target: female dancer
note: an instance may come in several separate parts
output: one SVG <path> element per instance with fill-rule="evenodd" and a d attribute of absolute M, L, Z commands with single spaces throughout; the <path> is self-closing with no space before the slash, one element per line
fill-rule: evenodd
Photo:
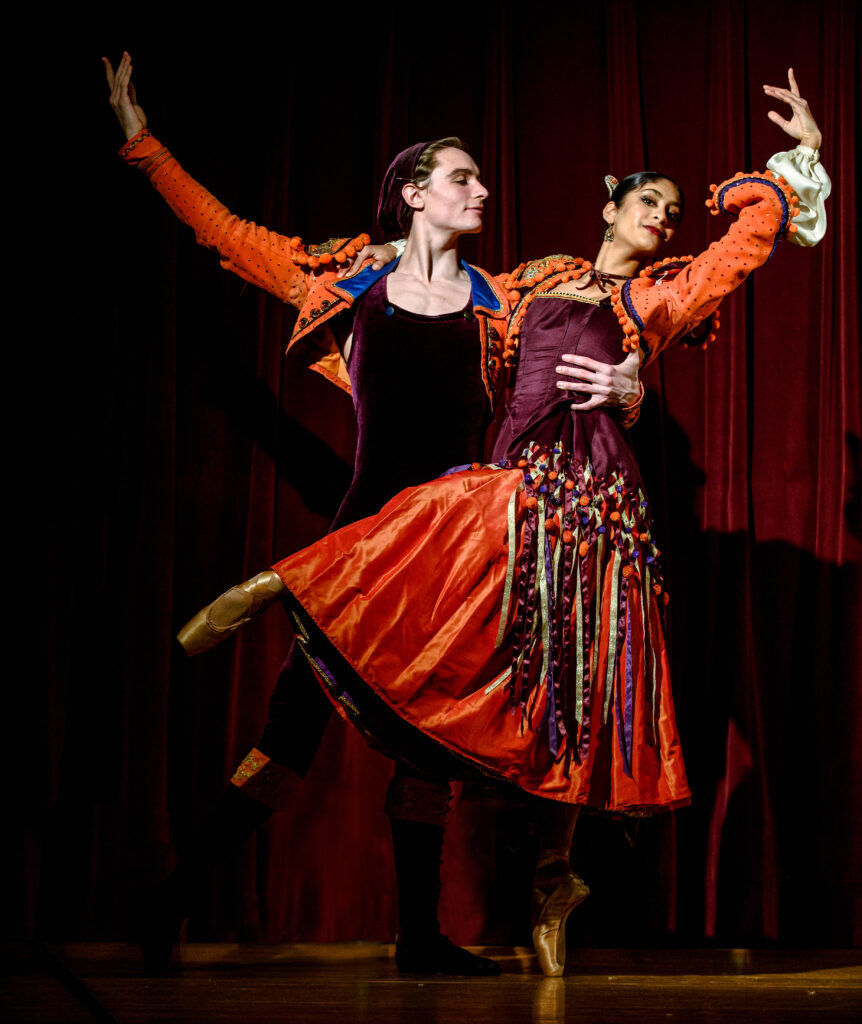
<path fill-rule="evenodd" d="M 791 121 L 769 114 L 803 145 L 769 164 L 792 179 L 796 193 L 780 175 L 740 175 L 716 189 L 708 205 L 737 217 L 725 238 L 697 257 L 649 263 L 672 236 L 684 209 L 682 195 L 672 178 L 644 171 L 617 184 L 603 213 L 607 229 L 595 263 L 556 255 L 520 267 L 504 282 L 513 306 L 504 357 L 520 366 L 492 465 L 473 464 L 398 495 L 377 515 L 344 529 L 275 566 L 297 622 L 303 648 L 334 702 L 349 697 L 353 716 L 370 721 L 397 754 L 408 759 L 417 742 L 412 728 L 481 769 L 545 798 L 546 830 L 536 874 L 533 937 L 544 973 L 562 973 L 566 917 L 588 892 L 568 863 L 577 811 L 582 804 L 636 814 L 687 804 L 689 795 L 675 723 L 663 630 L 665 597 L 658 551 L 637 465 L 619 422 L 604 409 L 572 415 L 553 375 L 564 349 L 606 361 L 636 350 L 646 362 L 677 341 L 712 341 L 719 301 L 770 256 L 780 236 L 812 245 L 822 234 L 829 181 L 816 162 L 821 137 L 790 72 L 790 90 L 765 87 L 767 93 L 792 105 Z M 388 724 L 381 703 L 410 728 Z"/>
<path fill-rule="evenodd" d="M 381 501 L 450 467 L 480 457 L 484 430 L 500 381 L 502 342 L 510 302 L 501 287 L 480 270 L 457 261 L 457 238 L 481 230 L 483 201 L 487 195 L 474 162 L 454 138 L 413 146 L 393 160 L 381 192 L 379 218 L 386 233 L 408 233 L 407 249 L 394 274 L 377 262 L 354 277 L 335 272 L 355 258 L 358 265 L 369 252 L 367 235 L 308 246 L 235 217 L 181 168 L 169 152 L 149 133 L 131 81 L 132 61 L 125 52 L 116 71 L 104 60 L 112 107 L 128 140 L 121 155 L 143 171 L 181 220 L 193 227 L 200 243 L 217 251 L 223 266 L 300 309 L 289 348 L 338 386 L 353 393 L 359 424 L 356 474 L 333 526 L 343 525 L 377 511 Z M 143 952 L 150 966 L 161 967 L 170 959 L 172 945 L 211 869 L 289 798 L 310 767 L 332 709 L 303 658 L 292 651 L 276 684 L 263 737 L 237 770 L 216 809 L 190 841 L 170 877 L 158 890 L 146 923 Z M 441 848 L 449 795 L 444 763 L 436 759 L 437 775 L 400 768 L 387 796 L 398 882 L 400 927 L 396 959 L 401 970 L 458 973 L 498 973 L 498 965 L 457 948 L 440 934 L 436 916 Z M 257 607 L 283 590 L 277 575 L 268 572 L 236 591 L 229 603 L 231 614 Z M 184 632 L 188 653 L 197 653 L 222 638 L 218 609 L 194 633 Z M 617 401 L 636 392 L 636 368 L 620 372 L 608 367 L 614 383 L 604 400 Z M 405 389 L 404 380 L 435 380 L 434 388 Z"/>

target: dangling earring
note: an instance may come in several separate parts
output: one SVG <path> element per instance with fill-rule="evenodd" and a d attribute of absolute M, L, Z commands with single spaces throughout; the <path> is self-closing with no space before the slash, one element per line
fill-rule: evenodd
<path fill-rule="evenodd" d="M 612 175 L 609 174 L 605 176 L 604 181 L 610 199 L 613 200 L 613 194 L 619 183 L 619 181 Z M 614 241 L 613 223 L 609 223 L 604 234 L 604 241 L 610 243 Z"/>

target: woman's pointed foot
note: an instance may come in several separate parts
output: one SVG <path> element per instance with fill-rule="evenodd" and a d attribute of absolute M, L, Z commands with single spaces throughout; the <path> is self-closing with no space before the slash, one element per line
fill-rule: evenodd
<path fill-rule="evenodd" d="M 563 974 L 566 957 L 566 925 L 569 914 L 589 895 L 589 889 L 580 877 L 570 871 L 548 890 L 534 888 L 533 899 L 533 943 L 542 973 L 550 978 Z"/>
<path fill-rule="evenodd" d="M 270 569 L 225 592 L 209 605 L 202 609 L 182 627 L 176 638 L 188 656 L 200 654 L 212 649 L 275 601 L 284 596 L 286 589 L 277 574 Z"/>

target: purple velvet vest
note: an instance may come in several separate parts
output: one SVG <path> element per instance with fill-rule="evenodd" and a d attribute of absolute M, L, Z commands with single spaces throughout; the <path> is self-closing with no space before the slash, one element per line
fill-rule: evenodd
<path fill-rule="evenodd" d="M 478 324 L 469 303 L 463 310 L 441 316 L 423 316 L 403 310 L 387 300 L 387 276 L 383 276 L 362 296 L 355 314 L 353 339 L 348 362 L 358 426 L 358 434 L 354 478 L 333 524 L 333 529 L 374 513 L 400 490 L 433 479 L 449 468 L 479 460 L 490 411 L 481 375 L 481 349 Z"/>

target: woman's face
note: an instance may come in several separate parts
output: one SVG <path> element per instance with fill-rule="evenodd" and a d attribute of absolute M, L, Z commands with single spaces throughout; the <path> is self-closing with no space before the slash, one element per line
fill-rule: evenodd
<path fill-rule="evenodd" d="M 482 227 L 483 204 L 489 193 L 480 180 L 478 167 L 468 154 L 456 148 L 446 148 L 439 151 L 436 163 L 426 186 L 422 189 L 410 183 L 404 187 L 403 193 L 405 200 L 414 210 L 414 223 L 418 216 L 430 228 L 460 234 L 478 233 Z"/>
<path fill-rule="evenodd" d="M 605 220 L 613 224 L 615 248 L 626 249 L 641 259 L 652 257 L 673 235 L 681 215 L 680 197 L 676 185 L 664 178 L 651 182 L 647 182 L 626 194 L 619 207 L 610 202 L 605 208 Z"/>

